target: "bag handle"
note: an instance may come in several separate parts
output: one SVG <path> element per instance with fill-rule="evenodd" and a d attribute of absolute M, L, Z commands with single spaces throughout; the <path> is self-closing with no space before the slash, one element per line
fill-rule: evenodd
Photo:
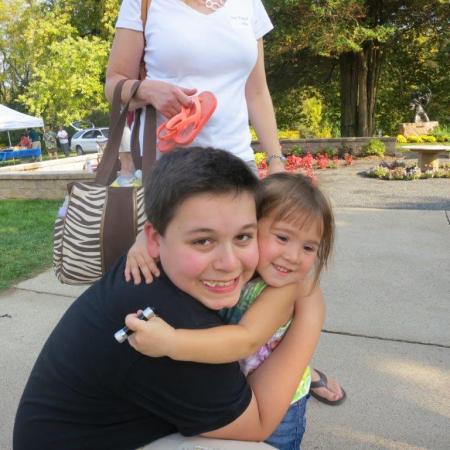
<path fill-rule="evenodd" d="M 151 107 L 146 106 L 144 132 L 144 148 L 143 157 L 141 157 L 140 149 L 139 134 L 143 107 L 135 111 L 134 121 L 132 129 L 131 140 L 131 153 L 134 165 L 136 169 L 142 169 L 143 173 L 143 179 L 145 180 L 148 169 L 156 159 L 156 111 Z M 145 30 L 149 9 L 151 5 L 151 0 L 141 0 L 141 19 L 143 27 L 144 42 L 145 44 Z M 139 76 L 139 80 L 145 80 L 146 76 L 146 71 L 144 58 L 145 56 L 145 47 L 140 61 Z"/>
<path fill-rule="evenodd" d="M 108 186 L 115 178 L 119 151 L 130 102 L 136 93 L 142 81 L 135 81 L 131 87 L 129 99 L 121 111 L 121 95 L 124 83 L 128 80 L 122 79 L 116 85 L 114 91 L 111 111 L 110 128 L 110 132 L 106 147 L 98 167 L 95 180 L 96 183 L 102 186 Z M 146 110 L 146 128 L 144 131 L 144 155 L 142 163 L 143 177 L 146 178 L 151 166 L 156 159 L 156 114 L 153 107 L 147 105 Z"/>
<path fill-rule="evenodd" d="M 145 28 L 147 17 L 149 7 L 151 3 L 151 0 L 141 0 L 141 20 L 143 24 L 144 34 L 145 32 Z"/>

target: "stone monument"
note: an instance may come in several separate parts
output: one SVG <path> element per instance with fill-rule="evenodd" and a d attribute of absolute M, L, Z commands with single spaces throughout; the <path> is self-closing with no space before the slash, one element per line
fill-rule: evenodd
<path fill-rule="evenodd" d="M 439 123 L 436 121 L 430 121 L 428 116 L 424 108 L 429 102 L 432 95 L 431 91 L 427 87 L 427 92 L 423 93 L 418 91 L 413 94 L 410 101 L 410 109 L 414 111 L 414 115 L 413 122 L 409 123 L 402 123 L 400 127 L 400 133 L 406 137 L 413 135 L 427 135 L 433 130 L 438 127 Z"/>

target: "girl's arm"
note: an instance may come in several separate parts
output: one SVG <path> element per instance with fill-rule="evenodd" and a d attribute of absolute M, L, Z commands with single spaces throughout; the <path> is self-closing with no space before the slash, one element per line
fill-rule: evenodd
<path fill-rule="evenodd" d="M 293 306 L 299 290 L 298 284 L 292 284 L 279 288 L 267 287 L 244 315 L 238 325 L 228 325 L 200 330 L 175 329 L 158 317 L 146 322 L 137 319 L 135 315 L 128 315 L 126 319 L 126 325 L 135 332 L 129 339 L 130 344 L 139 352 L 152 357 L 168 356 L 173 359 L 183 361 L 193 361 L 203 363 L 224 363 L 236 361 L 250 355 L 260 348 L 274 333 L 279 327 L 287 322 L 293 313 Z"/>
<path fill-rule="evenodd" d="M 294 319 L 283 339 L 266 361 L 247 378 L 254 394 L 251 403 L 247 409 L 240 417 L 230 424 L 220 429 L 205 434 L 205 436 L 217 438 L 248 440 L 264 440 L 273 432 L 282 419 L 288 408 L 302 376 L 317 345 L 323 323 L 325 311 L 321 289 L 317 286 L 313 291 L 296 302 Z"/>
<path fill-rule="evenodd" d="M 277 128 L 274 110 L 269 90 L 267 85 L 264 62 L 264 54 L 263 41 L 262 38 L 258 40 L 258 56 L 256 64 L 246 83 L 246 99 L 249 112 L 250 121 L 255 130 L 262 147 L 266 152 L 269 158 L 272 155 L 282 155 L 281 148 L 277 135 Z M 284 171 L 284 163 L 277 158 L 273 158 L 270 162 L 269 167 L 269 173 L 274 173 Z"/>

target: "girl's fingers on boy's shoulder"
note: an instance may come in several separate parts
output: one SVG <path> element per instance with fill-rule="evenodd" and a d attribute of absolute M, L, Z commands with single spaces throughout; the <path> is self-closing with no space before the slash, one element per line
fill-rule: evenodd
<path fill-rule="evenodd" d="M 157 265 L 153 260 L 149 258 L 149 259 L 147 262 L 150 270 L 153 276 L 158 277 L 160 276 L 160 271 Z"/>
<path fill-rule="evenodd" d="M 127 282 L 132 281 L 134 281 L 134 284 L 139 284 L 141 281 L 139 269 L 139 265 L 134 256 L 129 252 L 127 255 L 125 270 L 124 272 L 125 278 Z"/>
<path fill-rule="evenodd" d="M 139 267 L 135 266 L 133 266 L 133 267 L 131 270 L 132 277 L 134 284 L 135 285 L 139 285 L 142 281 L 141 277 L 141 273 Z"/>

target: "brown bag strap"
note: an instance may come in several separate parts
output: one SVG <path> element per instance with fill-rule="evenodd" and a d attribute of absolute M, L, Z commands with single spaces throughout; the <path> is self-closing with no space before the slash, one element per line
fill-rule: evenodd
<path fill-rule="evenodd" d="M 139 133 L 141 122 L 142 108 L 135 111 L 135 115 L 131 138 L 131 152 L 134 164 L 137 169 L 142 169 L 143 173 L 143 179 L 145 180 L 151 166 L 156 159 L 156 113 L 153 107 L 146 106 L 146 109 L 144 129 L 144 148 L 143 157 L 141 158 L 139 138 Z M 141 20 L 143 25 L 144 41 L 145 43 L 145 28 L 149 9 L 151 4 L 151 0 L 141 0 Z M 144 80 L 146 76 L 144 57 L 144 52 L 143 52 L 140 64 L 140 80 Z"/>
<path fill-rule="evenodd" d="M 130 92 L 130 98 L 121 111 L 121 92 L 126 79 L 122 79 L 117 83 L 114 90 L 110 121 L 109 135 L 105 150 L 97 170 L 95 182 L 100 185 L 105 186 L 111 183 L 116 178 L 116 171 L 119 149 L 122 138 L 129 106 L 131 100 L 134 96 L 141 82 L 136 80 L 132 86 Z"/>
<path fill-rule="evenodd" d="M 151 3 L 151 0 L 141 0 L 141 20 L 143 24 L 144 32 L 145 30 L 145 26 L 147 18 L 148 10 Z"/>

